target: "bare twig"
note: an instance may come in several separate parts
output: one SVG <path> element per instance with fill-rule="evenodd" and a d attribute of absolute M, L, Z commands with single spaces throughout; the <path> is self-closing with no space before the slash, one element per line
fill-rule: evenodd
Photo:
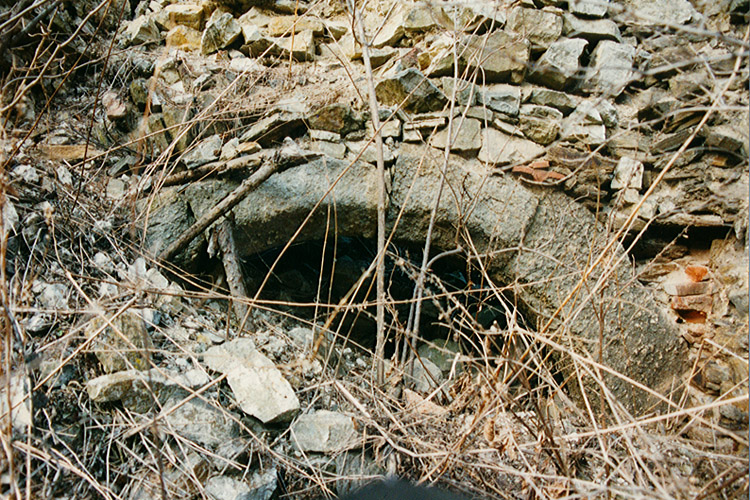
<path fill-rule="evenodd" d="M 376 377 L 378 384 L 382 385 L 384 381 L 385 314 L 385 212 L 386 208 L 385 173 L 383 146 L 378 106 L 370 56 L 370 43 L 362 26 L 361 17 L 357 12 L 356 3 L 352 0 L 349 4 L 353 24 L 356 28 L 358 38 L 363 49 L 363 57 L 367 79 L 369 103 L 371 119 L 375 133 L 375 142 L 377 158 L 377 174 L 378 192 L 377 215 L 377 238 L 376 295 L 377 299 L 376 314 L 376 345 L 374 361 L 376 366 Z"/>

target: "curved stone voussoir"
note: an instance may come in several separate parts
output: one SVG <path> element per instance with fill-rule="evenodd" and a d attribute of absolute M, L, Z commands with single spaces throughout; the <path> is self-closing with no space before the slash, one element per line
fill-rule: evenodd
<path fill-rule="evenodd" d="M 607 262 L 618 260 L 625 252 L 619 244 L 609 250 L 603 265 L 597 266 L 577 292 L 573 293 L 567 304 L 562 304 L 580 282 L 584 271 L 597 259 L 611 236 L 601 224 L 596 223 L 592 214 L 562 193 L 550 192 L 541 197 L 537 213 L 526 234 L 513 266 L 514 280 L 522 290 L 520 300 L 531 310 L 537 311 L 546 324 L 559 307 L 563 306 L 548 330 L 542 333 L 557 343 L 574 350 L 585 358 L 599 362 L 600 342 L 602 346 L 602 363 L 620 374 L 665 395 L 685 369 L 686 347 L 675 327 L 655 302 L 651 292 L 636 280 L 626 256 L 618 265 L 612 264 L 602 286 L 595 288 L 597 281 L 608 268 Z M 608 388 L 620 403 L 633 412 L 648 411 L 659 399 L 615 375 L 600 372 Z M 584 376 L 584 385 L 589 399 L 598 399 L 602 389 L 591 376 Z M 569 386 L 575 393 L 581 388 L 573 377 Z"/>
<path fill-rule="evenodd" d="M 512 252 L 497 251 L 516 247 L 535 213 L 538 200 L 534 194 L 511 178 L 491 174 L 491 170 L 477 160 L 467 160 L 451 155 L 436 220 L 436 228 L 433 238 L 433 245 L 444 250 L 450 250 L 460 245 L 468 251 L 472 249 L 481 254 L 492 252 L 493 267 L 504 274 Z M 395 227 L 396 240 L 423 244 L 429 223 L 431 211 L 437 197 L 443 162 L 443 152 L 432 148 L 410 145 L 402 145 L 394 168 L 388 220 L 391 228 Z"/>
<path fill-rule="evenodd" d="M 249 194 L 234 210 L 235 224 L 237 228 L 235 238 L 238 249 L 246 256 L 286 244 L 319 201 L 323 200 L 298 237 L 299 242 L 314 239 L 321 239 L 325 236 L 327 212 L 333 217 L 335 212 L 337 232 L 339 236 L 359 236 L 367 238 L 375 238 L 377 226 L 377 200 L 376 167 L 362 162 L 353 164 L 325 157 L 324 158 L 277 173 L 264 182 L 259 188 Z M 198 216 L 211 209 L 218 201 L 239 184 L 235 181 L 223 181 L 216 180 L 195 183 L 185 191 L 194 212 Z M 334 182 L 340 177 L 334 188 L 330 189 Z"/>

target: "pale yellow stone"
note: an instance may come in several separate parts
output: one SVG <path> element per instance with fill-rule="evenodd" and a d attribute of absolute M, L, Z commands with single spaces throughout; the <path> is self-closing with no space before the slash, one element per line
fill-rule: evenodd
<path fill-rule="evenodd" d="M 166 46 L 169 48 L 173 48 L 188 51 L 196 51 L 200 50 L 201 42 L 201 32 L 186 26 L 179 25 L 171 29 L 166 36 Z"/>
<path fill-rule="evenodd" d="M 285 16 L 277 16 L 270 20 L 267 27 L 268 34 L 271 36 L 290 36 L 294 27 L 294 33 L 299 33 L 306 30 L 312 31 L 315 36 L 321 36 L 324 32 L 324 25 L 320 20 L 305 17 Z"/>
<path fill-rule="evenodd" d="M 201 30 L 204 17 L 204 10 L 200 5 L 190 4 L 172 4 L 167 6 L 164 10 L 168 17 L 167 23 L 167 27 L 171 29 L 176 26 L 185 26 L 197 30 Z"/>

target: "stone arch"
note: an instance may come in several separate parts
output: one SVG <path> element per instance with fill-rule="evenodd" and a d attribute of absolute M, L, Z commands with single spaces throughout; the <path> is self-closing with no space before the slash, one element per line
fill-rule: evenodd
<path fill-rule="evenodd" d="M 469 243 L 475 252 L 494 255 L 488 270 L 497 283 L 513 284 L 518 298 L 541 324 L 548 322 L 580 280 L 584 269 L 604 246 L 608 235 L 590 212 L 562 193 L 546 188 L 534 189 L 501 172 L 491 172 L 482 162 L 451 156 L 433 241 L 435 246 L 447 249 Z M 687 353 L 676 328 L 654 302 L 650 291 L 637 282 L 625 258 L 607 278 L 607 284 L 589 300 L 583 300 L 602 272 L 594 272 L 577 293 L 559 312 L 545 336 L 584 356 L 596 353 L 602 333 L 602 363 L 639 383 L 663 393 L 683 370 Z M 376 234 L 377 190 L 375 166 L 360 162 L 351 164 L 326 157 L 275 174 L 234 209 L 237 248 L 246 256 L 286 244 L 314 207 L 319 206 L 300 233 L 298 241 L 324 238 L 327 209 L 335 210 L 338 235 L 374 238 Z M 397 160 L 388 173 L 391 181 L 387 219 L 396 240 L 422 245 L 441 175 L 442 152 L 430 148 L 403 144 Z M 197 217 L 204 213 L 237 186 L 237 181 L 207 180 L 190 185 L 180 198 Z M 617 377 L 604 374 L 608 389 L 630 410 L 646 409 L 655 398 Z M 619 245 L 612 251 L 621 256 L 625 252 Z M 159 226 L 159 209 L 152 218 Z M 594 398 L 598 388 L 591 385 Z"/>

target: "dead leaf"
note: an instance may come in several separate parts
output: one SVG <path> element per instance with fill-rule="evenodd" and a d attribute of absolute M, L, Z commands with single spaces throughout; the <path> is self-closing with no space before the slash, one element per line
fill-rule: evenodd
<path fill-rule="evenodd" d="M 531 176 L 534 181 L 539 182 L 543 182 L 547 180 L 547 179 L 560 180 L 564 179 L 566 177 L 558 172 L 543 170 L 529 166 L 524 166 L 520 165 L 518 166 L 514 166 L 512 170 L 513 173 L 518 173 L 525 174 Z"/>
<path fill-rule="evenodd" d="M 425 399 L 415 392 L 408 389 L 404 389 L 404 398 L 407 408 L 411 409 L 423 415 L 438 416 L 443 416 L 448 414 L 449 410 L 439 405 Z"/>
<path fill-rule="evenodd" d="M 85 154 L 87 159 L 103 154 L 103 152 L 96 149 L 91 145 L 87 146 L 84 144 L 78 144 L 76 145 L 40 145 L 40 148 L 47 157 L 51 160 L 60 160 L 75 161 L 83 159 Z"/>

